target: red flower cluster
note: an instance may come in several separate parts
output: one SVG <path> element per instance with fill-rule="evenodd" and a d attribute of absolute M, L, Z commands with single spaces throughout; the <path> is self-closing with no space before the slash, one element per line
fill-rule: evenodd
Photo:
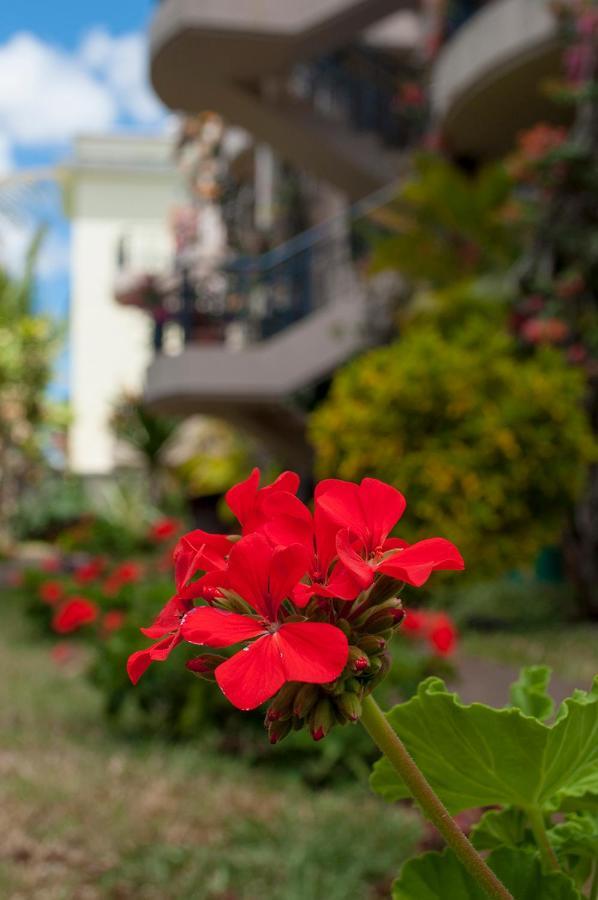
<path fill-rule="evenodd" d="M 236 706 L 248 711 L 277 695 L 266 716 L 272 740 L 278 740 L 291 728 L 291 719 L 308 722 L 314 738 L 323 737 L 334 721 L 330 710 L 336 709 L 336 721 L 356 720 L 360 699 L 386 672 L 389 662 L 384 654 L 388 638 L 404 616 L 398 593 L 403 584 L 421 587 L 435 570 L 460 570 L 464 565 L 458 550 L 448 541 L 437 537 L 414 544 L 389 536 L 407 506 L 400 491 L 375 479 L 365 478 L 360 485 L 333 479 L 322 481 L 316 488 L 313 513 L 296 497 L 300 478 L 286 471 L 271 485 L 260 489 L 257 468 L 250 477 L 227 492 L 226 501 L 241 524 L 241 537 L 192 531 L 178 542 L 174 555 L 176 592 L 144 634 L 157 642 L 131 655 L 128 662 L 129 677 L 135 683 L 152 662 L 164 660 L 181 641 L 217 649 L 243 644 L 243 649 L 229 657 L 208 653 L 187 664 L 194 673 L 214 678 L 227 698 Z"/>
<path fill-rule="evenodd" d="M 453 622 L 444 612 L 429 612 L 421 610 L 405 610 L 405 617 L 403 623 L 403 631 L 407 636 L 426 640 L 434 653 L 440 656 L 449 656 L 455 650 L 458 636 L 456 628 Z"/>
<path fill-rule="evenodd" d="M 64 596 L 64 588 L 61 582 L 50 580 L 42 582 L 39 588 L 39 595 L 41 600 L 46 604 L 53 605 L 62 600 Z"/>
<path fill-rule="evenodd" d="M 55 632 L 62 634 L 69 633 L 76 630 L 82 626 L 91 623 L 96 620 L 98 613 L 98 609 L 96 604 L 84 597 L 77 596 L 69 599 L 59 607 L 52 620 L 52 626 Z"/>
<path fill-rule="evenodd" d="M 154 522 L 150 528 L 149 533 L 149 539 L 155 543 L 162 543 L 170 540 L 180 533 L 181 529 L 181 523 L 176 519 L 168 517 L 164 517 Z"/>
<path fill-rule="evenodd" d="M 143 572 L 142 566 L 138 563 L 134 561 L 126 561 L 115 568 L 105 581 L 103 585 L 103 591 L 106 596 L 111 597 L 115 597 L 121 590 L 126 585 L 137 583 L 141 579 Z"/>

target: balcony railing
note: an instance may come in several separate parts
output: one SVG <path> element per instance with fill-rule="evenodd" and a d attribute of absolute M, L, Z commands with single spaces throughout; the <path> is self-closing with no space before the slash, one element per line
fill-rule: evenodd
<path fill-rule="evenodd" d="M 355 131 L 375 133 L 387 146 L 402 149 L 406 148 L 414 141 L 414 118 L 401 102 L 400 94 L 401 84 L 417 79 L 417 73 L 388 54 L 377 52 L 356 44 L 336 52 L 297 65 L 291 74 L 290 83 L 291 93 L 310 104 L 315 111 Z"/>
<path fill-rule="evenodd" d="M 341 300 L 355 290 L 360 264 L 367 257 L 366 231 L 380 230 L 371 217 L 373 212 L 396 196 L 397 184 L 392 184 L 356 204 L 344 213 L 306 231 L 276 248 L 258 256 L 238 256 L 217 264 L 209 260 L 177 262 L 173 273 L 157 278 L 146 277 L 120 298 L 121 302 L 139 306 L 152 315 L 154 322 L 154 347 L 157 353 L 174 346 L 181 350 L 186 344 L 225 344 L 231 349 L 238 349 L 271 337 L 324 306 Z M 169 342 L 169 333 L 174 328 L 179 337 Z"/>

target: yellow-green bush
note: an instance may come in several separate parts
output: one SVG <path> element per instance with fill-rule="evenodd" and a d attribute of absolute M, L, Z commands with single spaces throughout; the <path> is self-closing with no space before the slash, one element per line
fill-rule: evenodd
<path fill-rule="evenodd" d="M 595 446 L 583 408 L 583 376 L 566 365 L 558 351 L 543 348 L 532 358 L 517 358 L 513 341 L 497 323 L 473 316 L 447 338 L 435 325 L 423 324 L 411 328 L 401 340 L 356 359 L 336 375 L 328 398 L 312 416 L 310 431 L 316 454 L 318 475 L 355 480 L 372 475 L 392 483 L 405 492 L 409 504 L 399 531 L 410 539 L 441 535 L 454 541 L 463 552 L 469 569 L 478 576 L 528 564 L 543 545 L 558 538 L 574 499 L 582 487 L 587 462 L 595 455 Z"/>

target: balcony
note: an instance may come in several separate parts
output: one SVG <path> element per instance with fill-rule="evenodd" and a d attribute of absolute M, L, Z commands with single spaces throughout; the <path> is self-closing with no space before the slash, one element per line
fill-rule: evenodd
<path fill-rule="evenodd" d="M 302 466 L 307 456 L 302 409 L 293 399 L 326 379 L 340 364 L 371 343 L 379 339 L 387 323 L 384 308 L 371 301 L 361 274 L 366 243 L 360 238 L 362 227 L 375 227 L 370 216 L 396 193 L 395 183 L 340 215 L 302 234 L 274 250 L 254 258 L 238 257 L 211 269 L 205 266 L 203 278 L 181 269 L 152 284 L 145 307 L 154 315 L 156 355 L 148 371 L 145 395 L 150 406 L 166 412 L 212 414 L 227 419 L 263 438 L 290 463 Z"/>
<path fill-rule="evenodd" d="M 398 177 L 403 151 L 413 137 L 394 105 L 400 74 L 413 58 L 413 28 L 394 27 L 390 31 L 396 46 L 382 50 L 366 38 L 368 27 L 393 14 L 420 9 L 418 0 L 330 0 L 297 4 L 267 0 L 257 6 L 245 2 L 193 2 L 189 0 L 162 0 L 152 23 L 150 55 L 152 84 L 160 97 L 170 108 L 194 112 L 211 108 L 252 134 L 256 140 L 270 144 L 280 157 L 337 187 L 352 200 L 357 201 Z"/>
<path fill-rule="evenodd" d="M 511 148 L 517 133 L 539 121 L 558 122 L 563 114 L 544 93 L 543 86 L 548 79 L 558 77 L 561 71 L 561 49 L 555 20 L 545 0 L 491 0 L 475 11 L 472 4 L 461 4 L 463 16 L 453 23 L 453 34 L 440 53 L 433 72 L 432 87 L 432 102 L 434 114 L 452 152 L 457 156 L 479 159 L 491 158 L 502 154 Z"/>

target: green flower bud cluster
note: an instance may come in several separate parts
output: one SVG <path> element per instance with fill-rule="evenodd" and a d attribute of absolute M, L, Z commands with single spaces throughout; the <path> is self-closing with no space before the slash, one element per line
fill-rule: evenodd
<path fill-rule="evenodd" d="M 336 601 L 335 607 L 345 618 L 339 618 L 333 623 L 344 632 L 349 642 L 348 660 L 344 670 L 335 681 L 324 685 L 289 683 L 282 688 L 268 706 L 265 722 L 271 744 L 277 744 L 291 732 L 307 728 L 315 741 L 321 740 L 337 725 L 355 724 L 360 718 L 362 701 L 386 675 L 390 667 L 391 659 L 387 651 L 388 643 L 394 632 L 400 625 L 405 613 L 401 602 L 397 597 L 378 596 L 378 602 L 373 606 L 371 593 L 360 596 L 347 610 L 345 601 Z M 317 620 L 319 600 L 312 600 L 308 611 L 309 621 Z"/>

